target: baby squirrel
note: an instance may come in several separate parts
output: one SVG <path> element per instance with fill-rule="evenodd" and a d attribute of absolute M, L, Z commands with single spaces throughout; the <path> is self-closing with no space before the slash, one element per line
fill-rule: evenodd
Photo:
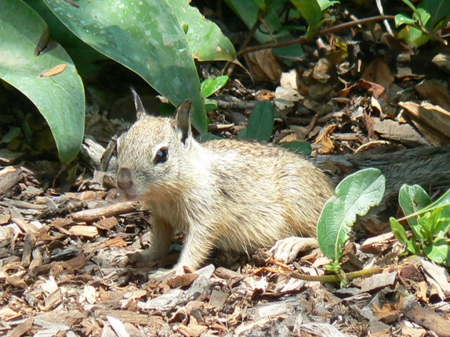
<path fill-rule="evenodd" d="M 117 185 L 121 193 L 128 199 L 137 199 L 146 203 L 153 212 L 153 242 L 151 247 L 131 258 L 132 262 L 149 263 L 167 256 L 175 230 L 185 231 L 185 243 L 178 262 L 174 267 L 176 274 L 182 274 L 185 266 L 195 270 L 204 263 L 213 247 L 249 254 L 262 247 L 270 247 L 280 240 L 291 236 L 309 237 L 309 243 L 315 246 L 316 225 L 323 206 L 333 192 L 333 184 L 329 178 L 306 159 L 290 151 L 274 145 L 255 142 L 224 139 L 211 141 L 201 144 L 194 139 L 191 128 L 191 102 L 187 100 L 180 105 L 172 118 L 154 117 L 147 114 L 139 97 L 134 91 L 138 121 L 117 140 L 118 171 L 117 176 Z"/>

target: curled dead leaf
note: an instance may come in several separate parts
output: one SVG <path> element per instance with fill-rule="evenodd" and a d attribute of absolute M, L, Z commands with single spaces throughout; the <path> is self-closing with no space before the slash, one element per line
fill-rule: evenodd
<path fill-rule="evenodd" d="M 38 76 L 41 78 L 49 77 L 57 75 L 61 73 L 66 69 L 67 65 L 68 64 L 62 63 L 64 64 L 60 64 L 50 69 L 45 71 Z"/>

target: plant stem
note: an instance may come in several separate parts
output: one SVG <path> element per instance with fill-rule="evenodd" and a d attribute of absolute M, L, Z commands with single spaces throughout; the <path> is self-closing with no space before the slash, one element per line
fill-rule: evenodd
<path fill-rule="evenodd" d="M 359 277 L 368 276 L 381 273 L 384 269 L 377 267 L 368 269 L 354 272 L 347 273 L 343 273 L 343 275 L 324 275 L 318 276 L 301 274 L 297 272 L 294 272 L 290 275 L 294 278 L 303 280 L 308 281 L 331 282 L 336 282 L 349 281 Z"/>

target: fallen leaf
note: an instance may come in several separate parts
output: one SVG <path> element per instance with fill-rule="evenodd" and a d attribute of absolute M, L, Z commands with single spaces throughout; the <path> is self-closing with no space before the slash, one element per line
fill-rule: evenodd
<path fill-rule="evenodd" d="M 39 75 L 40 78 L 49 77 L 57 75 L 61 73 L 66 69 L 67 65 L 67 64 L 62 63 L 64 64 L 60 64 L 50 69 L 45 71 Z"/>

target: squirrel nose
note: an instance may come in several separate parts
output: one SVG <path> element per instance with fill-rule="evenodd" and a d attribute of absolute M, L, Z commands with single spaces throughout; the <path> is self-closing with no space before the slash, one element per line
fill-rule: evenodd
<path fill-rule="evenodd" d="M 132 187 L 133 183 L 131 175 L 131 170 L 127 168 L 121 168 L 118 173 L 117 178 L 117 184 L 120 189 L 124 191 L 128 190 Z"/>

